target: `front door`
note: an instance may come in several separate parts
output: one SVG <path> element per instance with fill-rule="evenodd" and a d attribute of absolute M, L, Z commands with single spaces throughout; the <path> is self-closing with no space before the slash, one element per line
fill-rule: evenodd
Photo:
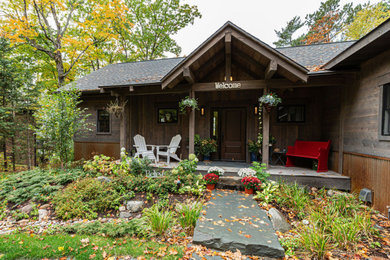
<path fill-rule="evenodd" d="M 244 161 L 245 159 L 246 144 L 245 140 L 246 134 L 245 135 L 246 123 L 246 113 L 244 108 L 228 108 L 220 110 L 221 117 L 220 120 L 221 127 L 220 144 L 220 156 L 221 160 Z"/>

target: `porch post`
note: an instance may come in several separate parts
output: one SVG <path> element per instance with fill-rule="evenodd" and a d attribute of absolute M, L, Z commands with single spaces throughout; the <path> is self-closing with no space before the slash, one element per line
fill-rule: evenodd
<path fill-rule="evenodd" d="M 129 115 L 128 111 L 130 106 L 128 105 L 130 104 L 126 103 L 123 114 L 121 115 L 120 120 L 120 150 L 123 146 L 124 147 L 127 149 L 127 119 Z M 125 102 L 126 98 L 124 98 L 123 97 L 122 102 Z"/>
<path fill-rule="evenodd" d="M 267 166 L 268 168 L 269 164 L 269 140 L 270 120 L 270 116 L 269 112 L 265 109 L 263 109 L 263 131 L 262 136 L 263 134 L 262 149 L 262 163 L 265 163 Z M 264 90 L 264 94 L 266 94 L 268 92 L 268 88 L 266 87 Z"/>
<path fill-rule="evenodd" d="M 195 109 L 193 109 L 190 114 L 189 117 L 189 154 L 194 153 L 194 144 L 195 126 Z M 195 98 L 195 93 L 193 89 L 191 89 L 190 94 L 190 98 Z"/>

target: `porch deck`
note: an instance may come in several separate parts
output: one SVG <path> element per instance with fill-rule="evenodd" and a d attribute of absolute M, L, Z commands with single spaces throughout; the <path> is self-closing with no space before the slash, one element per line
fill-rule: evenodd
<path fill-rule="evenodd" d="M 287 183 L 293 183 L 295 182 L 301 185 L 320 188 L 324 187 L 348 191 L 351 189 L 350 178 L 333 171 L 318 173 L 312 169 L 297 167 L 288 167 L 277 165 L 271 165 L 268 171 L 271 174 L 270 179 L 276 181 L 283 181 Z M 198 172 L 202 174 L 206 174 L 208 169 L 213 166 L 217 166 L 225 170 L 225 174 L 221 179 L 222 185 L 227 186 L 240 185 L 240 178 L 237 173 L 242 168 L 248 168 L 252 164 L 240 162 L 211 161 L 213 162 L 199 162 L 197 169 Z M 159 162 L 153 167 L 164 169 L 171 169 L 178 166 L 178 162 L 171 162 L 169 165 L 164 162 Z"/>

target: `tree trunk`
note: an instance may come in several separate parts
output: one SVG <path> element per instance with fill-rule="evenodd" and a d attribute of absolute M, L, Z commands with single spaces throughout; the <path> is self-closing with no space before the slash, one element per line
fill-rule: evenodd
<path fill-rule="evenodd" d="M 16 165 L 15 150 L 15 140 L 14 136 L 11 137 L 12 153 L 11 151 L 12 157 L 12 162 L 13 172 L 17 171 L 16 170 Z"/>
<path fill-rule="evenodd" d="M 8 170 L 7 154 L 6 150 L 7 148 L 6 143 L 6 139 L 4 135 L 3 137 L 3 142 L 4 140 L 3 146 L 4 166 L 4 171 L 7 172 Z"/>
<path fill-rule="evenodd" d="M 63 62 L 61 54 L 61 52 L 56 52 L 55 55 L 54 59 L 56 64 L 57 73 L 58 77 L 58 87 L 61 87 L 65 81 L 65 77 L 66 78 L 64 69 Z"/>

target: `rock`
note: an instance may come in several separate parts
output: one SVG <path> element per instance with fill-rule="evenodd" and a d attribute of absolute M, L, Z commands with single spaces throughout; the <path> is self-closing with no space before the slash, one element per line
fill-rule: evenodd
<path fill-rule="evenodd" d="M 311 187 L 311 192 L 316 193 L 318 190 L 319 189 L 315 187 Z"/>
<path fill-rule="evenodd" d="M 21 208 L 21 212 L 23 213 L 30 214 L 33 209 L 32 205 L 30 204 L 27 205 Z"/>
<path fill-rule="evenodd" d="M 131 213 L 127 211 L 123 211 L 122 213 L 121 211 L 119 217 L 123 219 L 127 219 L 127 218 L 131 217 Z"/>
<path fill-rule="evenodd" d="M 334 191 L 332 190 L 328 190 L 327 192 L 327 196 L 330 197 L 334 196 Z"/>
<path fill-rule="evenodd" d="M 120 206 L 119 209 L 120 212 L 125 211 L 126 211 L 126 207 L 124 206 Z"/>
<path fill-rule="evenodd" d="M 271 221 L 275 230 L 283 233 L 288 231 L 291 227 L 290 225 L 285 218 L 282 213 L 280 213 L 277 209 L 273 208 L 271 208 L 268 212 L 268 213 L 270 216 Z"/>
<path fill-rule="evenodd" d="M 96 180 L 98 180 L 103 183 L 104 181 L 104 183 L 108 183 L 112 181 L 110 178 L 104 176 L 100 176 L 96 178 L 98 179 Z"/>
<path fill-rule="evenodd" d="M 38 208 L 41 209 L 46 209 L 50 208 L 50 204 L 45 204 L 43 205 L 42 205 Z"/>
<path fill-rule="evenodd" d="M 301 222 L 305 225 L 309 225 L 309 221 L 308 220 L 304 220 Z"/>
<path fill-rule="evenodd" d="M 19 221 L 18 222 L 20 226 L 26 226 L 29 221 L 28 219 L 24 219 Z"/>
<path fill-rule="evenodd" d="M 142 208 L 144 204 L 144 202 L 142 201 L 128 201 L 126 206 L 129 211 L 133 213 L 133 212 L 137 212 L 141 210 L 142 210 Z"/>
<path fill-rule="evenodd" d="M 39 221 L 47 220 L 48 216 L 48 211 L 45 209 L 39 209 L 38 211 L 39 217 Z"/>

